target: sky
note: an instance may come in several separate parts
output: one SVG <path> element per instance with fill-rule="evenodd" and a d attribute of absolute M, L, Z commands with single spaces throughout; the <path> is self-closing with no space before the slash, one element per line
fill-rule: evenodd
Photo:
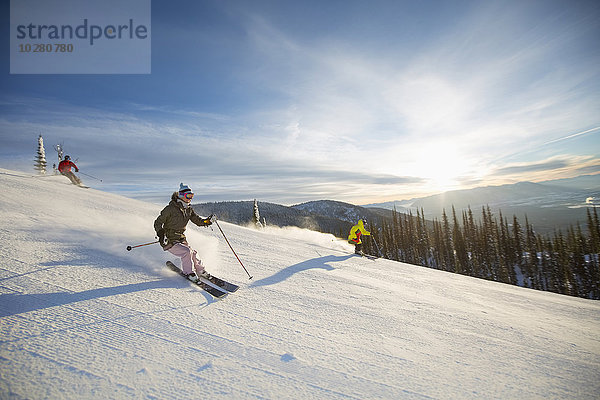
<path fill-rule="evenodd" d="M 184 181 L 197 193 L 194 202 L 256 200 L 290 205 L 312 200 L 329 199 L 361 204 L 408 199 L 451 190 L 528 181 L 540 181 L 600 173 L 600 2 L 596 1 L 277 1 L 151 1 L 151 74 L 11 74 L 9 69 L 10 2 L 2 0 L 3 34 L 0 79 L 0 168 L 32 171 L 39 133 L 43 135 L 48 162 L 57 158 L 52 146 L 59 142 L 80 167 L 83 180 L 90 186 L 138 198 L 165 199 Z"/>

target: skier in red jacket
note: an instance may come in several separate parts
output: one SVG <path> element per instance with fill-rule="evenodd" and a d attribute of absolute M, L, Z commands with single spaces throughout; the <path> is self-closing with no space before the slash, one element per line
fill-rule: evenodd
<path fill-rule="evenodd" d="M 82 184 L 81 180 L 71 171 L 72 166 L 76 172 L 80 172 L 79 171 L 78 167 L 70 160 L 70 156 L 66 155 L 63 160 L 59 164 L 58 169 L 60 173 L 70 179 L 73 184 L 78 185 Z"/>

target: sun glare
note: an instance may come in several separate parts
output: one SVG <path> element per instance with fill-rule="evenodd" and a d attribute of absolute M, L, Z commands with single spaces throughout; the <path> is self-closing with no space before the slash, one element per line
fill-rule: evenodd
<path fill-rule="evenodd" d="M 461 180 L 467 173 L 469 169 L 469 162 L 466 156 L 462 155 L 454 145 L 446 143 L 436 143 L 419 147 L 421 150 L 417 152 L 413 166 L 415 175 L 423 178 L 427 180 L 426 187 L 432 191 L 441 192 L 460 188 Z"/>

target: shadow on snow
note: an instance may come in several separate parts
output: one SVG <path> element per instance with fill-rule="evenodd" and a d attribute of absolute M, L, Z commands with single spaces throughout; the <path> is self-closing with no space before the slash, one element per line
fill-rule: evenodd
<path fill-rule="evenodd" d="M 329 271 L 336 269 L 328 263 L 341 262 L 353 257 L 355 255 L 351 254 L 350 255 L 338 256 L 330 255 L 307 260 L 287 267 L 279 271 L 273 275 L 254 282 L 250 286 L 266 286 L 276 284 L 286 280 L 295 274 L 304 271 L 312 269 L 323 269 Z"/>
<path fill-rule="evenodd" d="M 22 294 L 13 293 L 0 295 L 0 317 L 3 317 L 38 310 L 90 300 L 152 289 L 173 287 L 173 280 L 164 279 L 154 281 L 129 284 L 119 286 L 93 289 L 75 293 L 65 292 Z"/>

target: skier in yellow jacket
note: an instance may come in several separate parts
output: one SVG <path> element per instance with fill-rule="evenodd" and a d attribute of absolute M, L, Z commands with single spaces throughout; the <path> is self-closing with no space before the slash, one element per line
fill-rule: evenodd
<path fill-rule="evenodd" d="M 355 245 L 355 253 L 362 255 L 363 253 L 361 249 L 362 245 L 361 235 L 370 235 L 370 232 L 365 229 L 363 220 L 361 218 L 358 223 L 351 228 L 348 238 L 348 242 Z"/>

